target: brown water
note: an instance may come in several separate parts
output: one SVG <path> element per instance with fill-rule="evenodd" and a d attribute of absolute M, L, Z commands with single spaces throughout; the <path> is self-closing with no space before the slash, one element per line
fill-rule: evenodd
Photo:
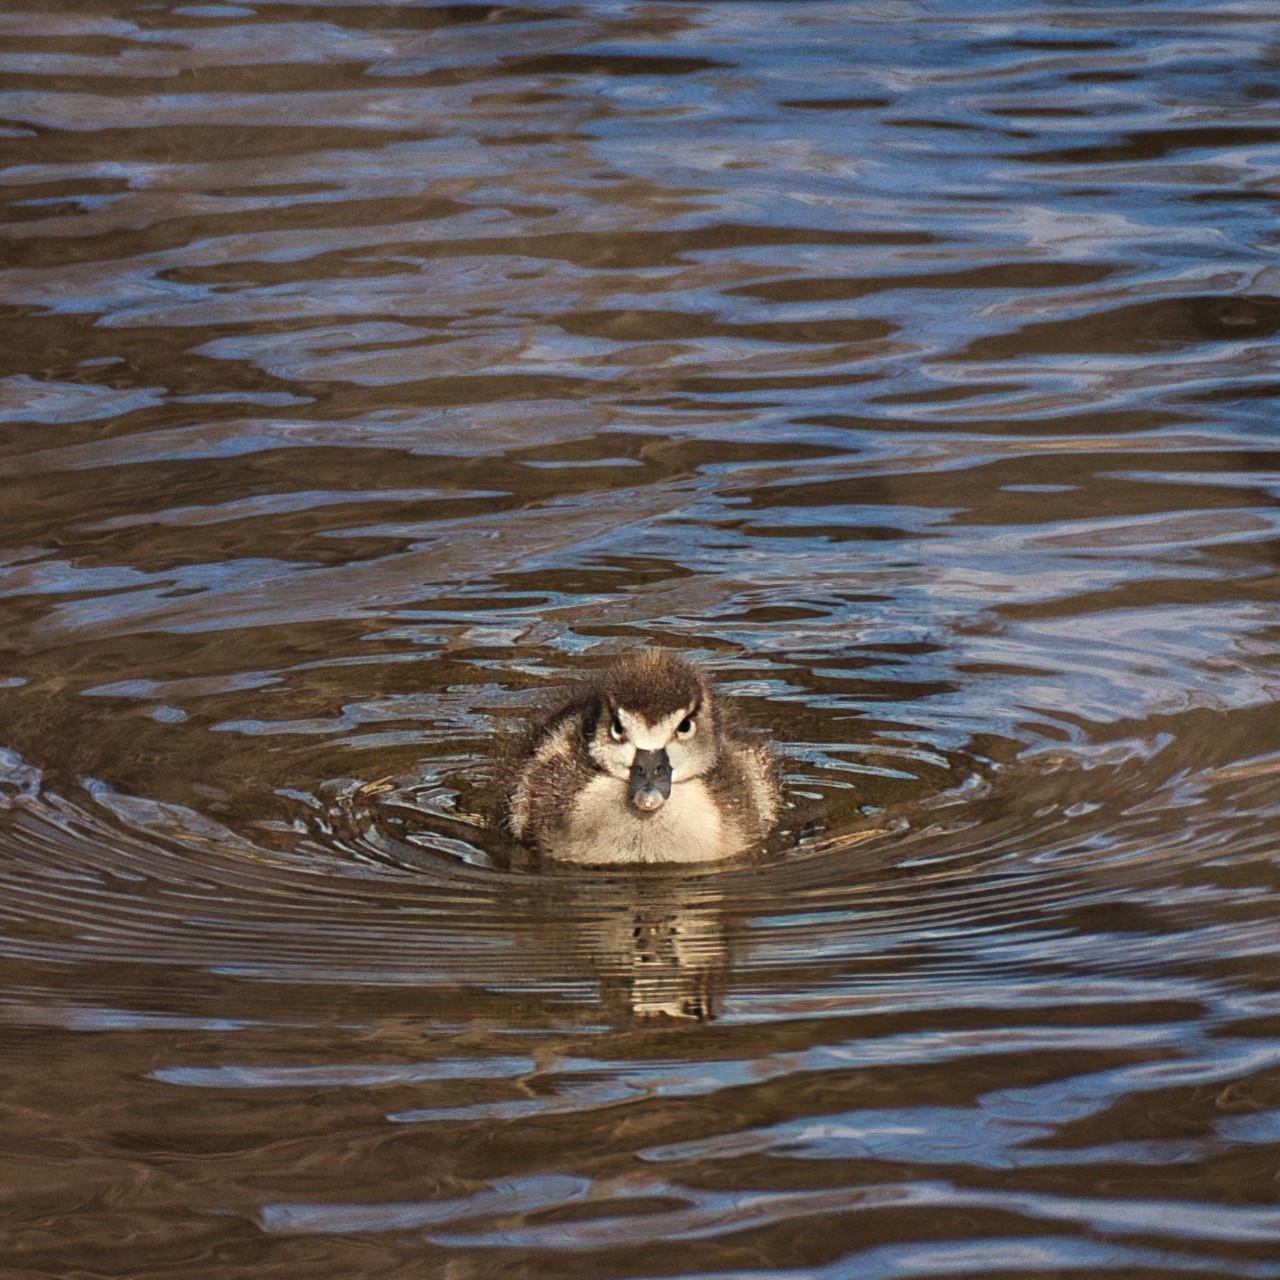
<path fill-rule="evenodd" d="M 591 1277 L 1280 1276 L 1280 367 L 1280 29 L 1274 4 L 1241 3 L 617 3 L 442 6 L 353 0 L 219 4 L 13 0 L 3 6 L 0 327 L 0 1071 L 0 1272 L 11 1277 Z M 704 659 L 749 720 L 771 727 L 790 776 L 786 847 L 752 866 L 636 879 L 502 868 L 474 826 L 490 738 L 575 669 L 646 639 Z"/>

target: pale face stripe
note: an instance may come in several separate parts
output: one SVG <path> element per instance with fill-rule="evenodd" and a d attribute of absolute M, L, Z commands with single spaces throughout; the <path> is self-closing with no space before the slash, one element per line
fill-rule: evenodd
<path fill-rule="evenodd" d="M 689 709 L 677 711 L 670 716 L 652 725 L 644 718 L 620 707 L 617 714 L 630 742 L 639 750 L 660 750 L 665 748 L 675 735 L 677 726 L 689 715 Z"/>

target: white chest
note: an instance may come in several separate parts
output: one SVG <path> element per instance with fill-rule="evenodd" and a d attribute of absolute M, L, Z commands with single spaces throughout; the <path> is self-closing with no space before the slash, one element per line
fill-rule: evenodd
<path fill-rule="evenodd" d="M 626 803 L 626 783 L 605 775 L 592 780 L 577 798 L 565 827 L 546 851 L 554 859 L 593 865 L 612 865 L 656 862 L 692 863 L 722 860 L 742 852 L 747 842 L 737 824 L 725 818 L 704 784 L 696 779 L 674 785 L 666 802 L 653 814 L 640 814 Z"/>

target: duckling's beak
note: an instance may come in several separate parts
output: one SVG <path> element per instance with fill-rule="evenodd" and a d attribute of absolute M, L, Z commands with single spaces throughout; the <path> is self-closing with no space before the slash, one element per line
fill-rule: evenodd
<path fill-rule="evenodd" d="M 628 786 L 628 802 L 643 813 L 651 813 L 660 808 L 670 795 L 672 780 L 672 768 L 666 750 L 637 750 L 631 768 Z"/>

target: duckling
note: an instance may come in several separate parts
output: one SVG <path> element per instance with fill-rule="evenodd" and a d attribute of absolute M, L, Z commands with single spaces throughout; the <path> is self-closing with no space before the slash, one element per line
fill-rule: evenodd
<path fill-rule="evenodd" d="M 768 833 L 777 818 L 779 791 L 775 765 L 768 747 L 735 726 L 718 705 L 706 675 L 687 660 L 661 649 L 646 649 L 623 657 L 577 686 L 564 701 L 531 728 L 497 772 L 512 774 L 504 786 L 499 821 L 504 833 L 550 860 L 588 865 L 709 862 L 732 858 L 748 850 Z"/>

